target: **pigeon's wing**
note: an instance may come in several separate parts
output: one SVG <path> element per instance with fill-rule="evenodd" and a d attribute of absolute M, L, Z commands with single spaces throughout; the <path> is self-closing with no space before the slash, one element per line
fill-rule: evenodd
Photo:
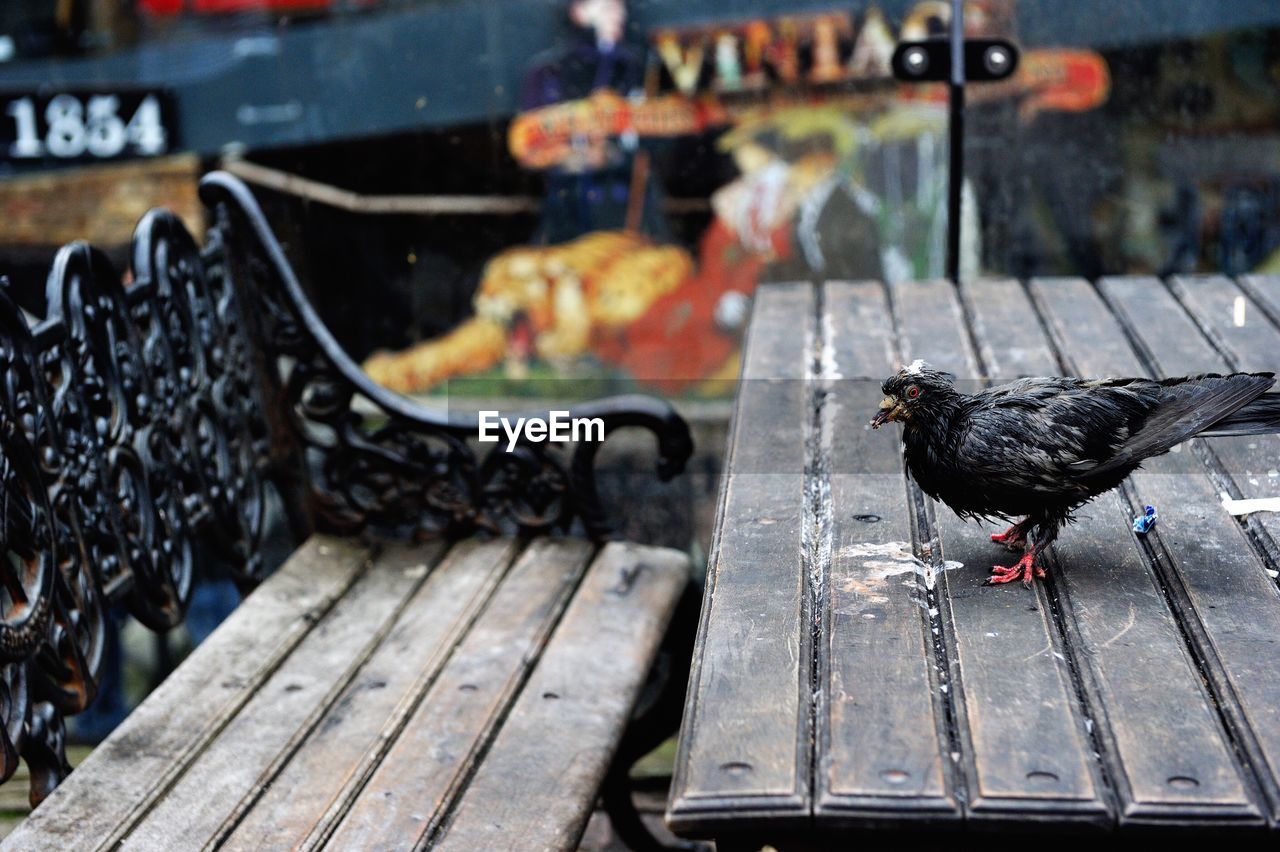
<path fill-rule="evenodd" d="M 1033 492 L 1056 495 L 1088 492 L 1087 473 L 1111 461 L 1142 424 L 1158 401 L 1158 384 L 1137 380 L 1114 380 L 1090 382 L 1074 379 L 1026 379 L 975 395 L 959 426 L 955 460 L 962 470 L 977 472 L 993 491 Z"/>
<path fill-rule="evenodd" d="M 1112 457 L 1089 469 L 1089 475 L 1100 474 L 1136 465 L 1146 458 L 1166 452 L 1175 446 L 1225 419 L 1267 391 L 1275 381 L 1272 373 L 1238 373 L 1229 375 L 1208 374 L 1167 380 L 1157 383 L 1158 396 L 1153 407 L 1140 426 L 1119 445 Z"/>

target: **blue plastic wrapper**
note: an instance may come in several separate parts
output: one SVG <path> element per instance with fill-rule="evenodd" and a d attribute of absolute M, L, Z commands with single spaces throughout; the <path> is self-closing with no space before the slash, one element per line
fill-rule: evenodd
<path fill-rule="evenodd" d="M 1157 522 L 1158 516 L 1155 507 L 1147 505 L 1143 514 L 1134 519 L 1132 527 L 1134 532 L 1140 534 L 1145 534 L 1151 530 Z"/>

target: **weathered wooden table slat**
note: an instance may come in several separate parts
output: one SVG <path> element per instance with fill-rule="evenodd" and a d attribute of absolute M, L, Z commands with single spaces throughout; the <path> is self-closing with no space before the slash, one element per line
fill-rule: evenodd
<path fill-rule="evenodd" d="M 1183 601 L 1187 625 L 1206 672 L 1215 685 L 1218 701 L 1268 798 L 1267 809 L 1273 820 L 1280 816 L 1280 666 L 1274 665 L 1280 645 L 1280 599 L 1274 579 L 1266 574 L 1267 563 L 1243 528 L 1223 511 L 1219 498 L 1226 488 L 1267 474 L 1280 457 L 1280 442 L 1275 436 L 1194 440 L 1182 455 L 1190 456 L 1203 445 L 1208 449 L 1204 474 L 1188 476 L 1166 475 L 1186 467 L 1176 455 L 1155 459 L 1133 478 L 1138 496 L 1145 502 L 1168 506 L 1171 522 L 1162 525 L 1158 538 L 1162 556 L 1173 566 L 1171 585 Z M 1219 372 L 1227 367 L 1168 291 L 1154 279 L 1111 279 L 1099 285 L 1149 356 L 1152 374 L 1175 375 L 1196 361 L 1211 362 Z M 1147 310 L 1167 323 L 1158 330 L 1145 321 L 1136 322 L 1140 298 L 1148 303 Z"/>
<path fill-rule="evenodd" d="M 1087 823 L 1118 829 L 1157 825 L 1203 828 L 1276 826 L 1280 759 L 1280 593 L 1276 586 L 1275 516 L 1237 521 L 1221 505 L 1221 496 L 1275 496 L 1280 486 L 1280 438 L 1197 439 L 1149 463 L 1120 489 L 1085 508 L 1053 547 L 1048 581 L 1032 589 L 983 587 L 991 565 L 1008 557 L 987 539 L 995 525 L 963 523 L 903 478 L 897 434 L 866 430 L 883 376 L 916 357 L 956 373 L 968 390 L 1030 374 L 1159 375 L 1280 368 L 1280 278 L 1212 278 L 1013 281 L 853 283 L 764 287 L 749 333 L 729 478 L 741 472 L 735 458 L 805 449 L 803 553 L 790 560 L 713 562 L 695 664 L 705 673 L 694 679 L 668 818 L 681 834 L 782 845 L 884 826 L 1026 828 Z M 807 597 L 788 612 L 754 614 L 789 626 L 812 610 L 814 692 L 790 722 L 788 697 L 771 693 L 780 739 L 762 742 L 765 731 L 724 728 L 734 709 L 722 697 L 771 687 L 732 654 L 708 655 L 711 642 L 742 643 L 717 599 L 723 588 L 788 587 L 799 578 Z M 713 770 L 730 760 L 752 766 L 757 755 L 790 743 L 810 712 L 815 725 L 807 800 L 781 825 L 745 803 Z M 790 420 L 792 446 L 783 447 L 778 424 L 744 426 L 760 350 L 796 346 L 800 328 L 808 329 L 809 379 L 802 403 L 771 416 Z M 792 300 L 811 287 L 813 323 L 769 308 L 780 292 Z M 725 512 L 718 526 L 719 551 L 744 546 L 740 520 Z M 1157 531 L 1140 538 L 1128 528 L 1146 502 L 1159 509 Z"/>
<path fill-rule="evenodd" d="M 1276 352 L 1280 352 L 1280 327 L 1275 326 L 1276 316 L 1270 321 L 1255 297 L 1224 276 L 1192 279 L 1173 278 L 1169 287 L 1188 308 L 1192 316 L 1233 370 L 1262 371 L 1275 369 Z M 1275 436 L 1253 436 L 1239 439 L 1214 439 L 1208 444 L 1233 474 L 1231 478 L 1243 497 L 1275 496 L 1277 483 L 1268 473 L 1280 466 L 1280 439 Z M 1248 517 L 1248 527 L 1262 542 L 1273 559 L 1280 559 L 1280 513 L 1258 513 Z M 1280 279 L 1256 279 L 1265 291 L 1267 282 L 1276 283 Z"/>
<path fill-rule="evenodd" d="M 1055 545 L 1059 564 L 1072 566 L 1054 577 L 1061 590 L 1059 601 L 1072 617 L 1063 621 L 1084 653 L 1083 686 L 1098 720 L 1103 756 L 1116 783 L 1124 820 L 1155 818 L 1168 811 L 1183 815 L 1258 817 L 1195 663 L 1184 646 L 1178 620 L 1161 590 L 1163 581 L 1135 537 L 1116 535 L 1116 526 L 1137 513 L 1130 491 L 1100 498 Z M 1124 338 L 1123 330 L 1089 283 L 1079 279 L 1033 280 L 1031 290 L 1068 372 L 1143 375 L 1144 369 Z"/>
<path fill-rule="evenodd" d="M 1280 327 L 1280 276 L 1245 275 L 1236 279 L 1236 283 L 1249 297 L 1260 310 L 1270 321 L 1273 326 Z"/>
<path fill-rule="evenodd" d="M 944 708 L 938 690 L 940 680 L 928 635 L 931 626 L 919 616 L 926 595 L 917 588 L 917 565 L 910 555 L 915 515 L 895 437 L 890 432 L 865 430 L 866 414 L 878 404 L 881 395 L 874 383 L 843 381 L 844 377 L 888 374 L 897 360 L 888 303 L 883 289 L 874 284 L 830 283 L 824 286 L 824 320 L 829 341 L 820 369 L 826 394 L 819 412 L 830 440 L 826 466 L 819 474 L 829 482 L 829 497 L 819 503 L 819 536 L 829 536 L 829 567 L 820 593 L 825 646 L 820 656 L 816 714 L 820 761 L 815 770 L 815 812 L 835 818 L 892 820 L 902 810 L 935 812 L 940 820 L 959 818 Z M 879 559 L 882 569 L 869 574 L 861 569 L 868 558 Z M 867 329 L 865 334 L 833 333 L 837 327 Z M 912 595 L 894 594 L 904 588 L 916 590 Z"/>
<path fill-rule="evenodd" d="M 941 610 L 947 615 L 959 670 L 956 687 L 958 714 L 968 722 L 959 728 L 963 755 L 971 761 L 970 815 L 975 818 L 1032 812 L 1090 819 L 1105 814 L 1099 780 L 1091 759 L 1087 730 L 1072 695 L 1070 675 L 1050 613 L 1046 589 L 1037 586 L 1034 601 L 1019 595 L 992 596 L 984 584 L 987 571 L 944 572 Z M 996 372 L 1001 365 L 981 363 L 961 323 L 948 335 L 925 333 L 917 317 L 954 317 L 962 315 L 957 290 L 944 280 L 915 284 L 910 309 L 901 311 L 900 322 L 910 347 L 906 354 L 933 362 L 944 346 L 956 346 L 962 356 L 958 377 L 990 375 L 995 380 L 1016 378 Z M 963 565 L 989 567 L 1008 558 L 989 541 L 995 525 L 968 523 L 939 506 L 933 517 L 933 533 L 940 540 L 942 560 Z M 1037 367 L 1050 366 L 1020 287 L 988 288 L 990 295 L 1022 331 L 1025 352 L 1042 354 L 1024 360 Z"/>
<path fill-rule="evenodd" d="M 703 809 L 717 810 L 729 803 L 762 818 L 808 818 L 812 638 L 810 606 L 804 569 L 805 440 L 812 423 L 798 421 L 793 414 L 806 408 L 806 375 L 813 368 L 809 343 L 813 338 L 815 296 L 808 284 L 770 288 L 759 295 L 754 311 L 760 327 L 786 328 L 786 334 L 770 335 L 748 347 L 729 452 L 732 471 L 723 478 L 718 536 L 712 546 L 706 583 L 716 590 L 704 608 L 703 621 L 713 620 L 724 628 L 706 634 L 691 676 L 693 684 L 683 726 L 700 734 L 684 742 L 690 759 L 681 762 L 677 784 L 687 792 L 676 813 L 694 818 Z"/>

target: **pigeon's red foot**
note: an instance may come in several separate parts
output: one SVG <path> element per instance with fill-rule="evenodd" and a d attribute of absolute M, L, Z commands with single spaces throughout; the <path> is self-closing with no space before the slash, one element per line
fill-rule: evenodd
<path fill-rule="evenodd" d="M 1026 540 L 1026 533 L 1020 524 L 1014 524 L 1007 529 L 1004 533 L 996 534 L 991 534 L 990 538 L 993 543 L 999 544 L 1013 551 L 1021 551 L 1025 550 Z"/>
<path fill-rule="evenodd" d="M 986 581 L 987 585 L 1008 584 L 1020 578 L 1025 586 L 1030 586 L 1035 577 L 1044 578 L 1045 574 L 1044 568 L 1035 565 L 1035 555 L 1034 551 L 1027 551 L 1015 565 L 1007 566 L 993 565 L 992 576 Z"/>

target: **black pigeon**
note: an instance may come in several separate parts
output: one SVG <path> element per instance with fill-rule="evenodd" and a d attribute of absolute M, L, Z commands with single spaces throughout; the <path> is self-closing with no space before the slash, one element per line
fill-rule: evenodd
<path fill-rule="evenodd" d="M 996 566 L 988 583 L 999 584 L 1045 576 L 1037 561 L 1078 506 L 1115 487 L 1148 457 L 1162 454 L 1191 437 L 1250 435 L 1280 431 L 1280 393 L 1265 393 L 1275 382 L 1273 373 L 1208 374 L 1155 381 L 1138 378 L 1027 378 L 969 395 L 955 390 L 954 376 L 917 361 L 882 383 L 885 397 L 870 425 L 875 429 L 889 421 L 903 422 L 904 456 L 909 471 L 924 492 L 945 503 L 962 518 L 1001 518 L 1015 523 L 991 540 L 1024 554 L 1014 566 Z"/>

